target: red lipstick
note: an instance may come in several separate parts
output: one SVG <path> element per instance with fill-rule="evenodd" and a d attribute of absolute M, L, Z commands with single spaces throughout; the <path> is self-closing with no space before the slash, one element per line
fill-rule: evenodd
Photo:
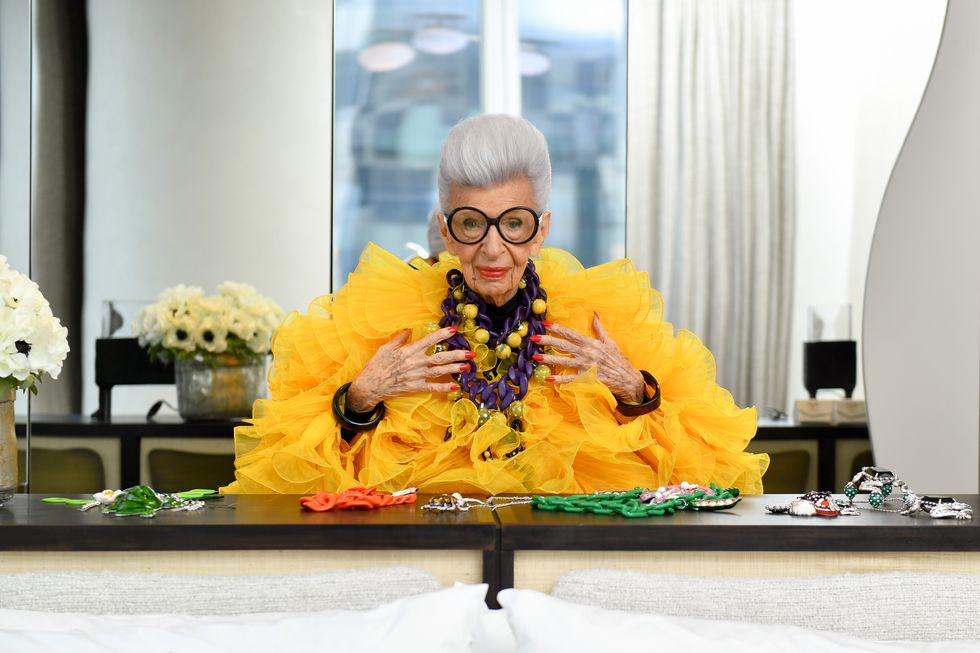
<path fill-rule="evenodd" d="M 476 269 L 481 276 L 489 280 L 496 280 L 501 279 L 506 276 L 509 271 L 509 268 L 503 267 L 483 267 L 477 266 Z"/>

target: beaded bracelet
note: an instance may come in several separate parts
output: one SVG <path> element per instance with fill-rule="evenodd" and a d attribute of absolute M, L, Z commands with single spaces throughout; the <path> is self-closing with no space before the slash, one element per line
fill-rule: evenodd
<path fill-rule="evenodd" d="M 661 402 L 661 391 L 659 383 L 653 375 L 646 371 L 640 370 L 647 387 L 653 387 L 653 393 L 651 397 L 645 398 L 643 402 L 636 404 L 623 402 L 617 399 L 617 409 L 622 415 L 630 417 L 643 415 L 658 409 Z"/>
<path fill-rule="evenodd" d="M 353 420 L 344 413 L 345 398 L 351 384 L 349 381 L 338 389 L 333 398 L 332 407 L 334 415 L 343 428 L 352 431 L 361 431 L 370 430 L 376 427 L 383 417 L 385 413 L 385 407 L 383 401 L 374 407 L 374 415 L 366 422 L 358 422 Z"/>

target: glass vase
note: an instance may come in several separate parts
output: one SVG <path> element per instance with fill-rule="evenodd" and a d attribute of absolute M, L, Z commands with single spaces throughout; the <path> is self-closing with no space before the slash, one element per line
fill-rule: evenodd
<path fill-rule="evenodd" d="M 18 458 L 14 409 L 15 389 L 9 389 L 0 393 L 0 507 L 12 498 L 16 490 L 18 482 Z"/>
<path fill-rule="evenodd" d="M 185 420 L 219 420 L 250 417 L 254 400 L 267 397 L 267 357 L 255 359 L 241 359 L 229 356 L 220 356 L 214 365 L 198 359 L 179 360 L 175 362 L 175 377 L 179 413 Z"/>

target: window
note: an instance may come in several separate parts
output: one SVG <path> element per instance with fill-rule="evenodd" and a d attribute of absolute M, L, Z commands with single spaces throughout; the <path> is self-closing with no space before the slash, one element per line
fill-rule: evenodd
<path fill-rule="evenodd" d="M 571 250 L 587 266 L 624 255 L 625 227 L 626 18 L 624 0 L 522 0 L 518 3 L 426 0 L 337 0 L 335 24 L 333 287 L 339 288 L 356 265 L 361 250 L 370 240 L 406 259 L 427 248 L 425 221 L 438 204 L 435 180 L 440 145 L 451 127 L 462 118 L 484 111 L 507 111 L 523 114 L 540 128 L 550 143 L 553 164 L 552 233 L 547 244 Z"/>

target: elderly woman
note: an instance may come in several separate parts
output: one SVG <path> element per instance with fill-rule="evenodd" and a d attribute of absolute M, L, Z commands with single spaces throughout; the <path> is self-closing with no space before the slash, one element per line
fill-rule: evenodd
<path fill-rule="evenodd" d="M 223 491 L 247 493 L 336 491 L 354 486 L 375 486 L 388 492 L 414 486 L 423 491 L 483 491 L 491 493 L 564 493 L 657 486 L 684 481 L 734 486 L 747 493 L 761 493 L 768 457 L 743 452 L 756 429 L 756 410 L 737 408 L 730 394 L 716 384 L 713 356 L 694 335 L 662 321 L 662 299 L 627 259 L 585 269 L 568 253 L 541 247 L 552 225 L 548 202 L 552 170 L 542 134 L 523 118 L 487 114 L 461 122 L 448 134 L 439 168 L 439 194 L 444 217 L 440 232 L 448 250 L 436 264 L 415 269 L 375 245 L 369 245 L 345 287 L 313 302 L 308 315 L 291 314 L 276 333 L 270 399 L 256 402 L 252 424 L 236 429 L 236 481 Z"/>

